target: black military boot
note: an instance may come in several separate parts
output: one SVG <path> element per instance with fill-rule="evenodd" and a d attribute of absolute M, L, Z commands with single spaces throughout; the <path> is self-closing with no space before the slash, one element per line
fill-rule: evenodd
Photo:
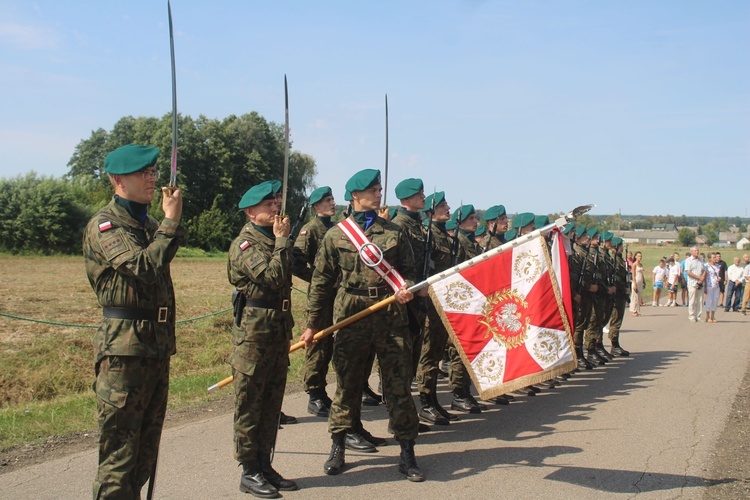
<path fill-rule="evenodd" d="M 374 392 L 367 384 L 363 391 L 362 404 L 366 406 L 377 406 L 383 403 L 383 397 Z"/>
<path fill-rule="evenodd" d="M 309 394 L 309 400 L 307 410 L 309 414 L 320 417 L 328 417 L 329 413 L 330 403 L 326 404 L 326 398 L 324 397 L 325 393 L 320 390 L 311 390 Z"/>
<path fill-rule="evenodd" d="M 360 452 L 369 453 L 378 452 L 375 446 L 364 438 L 361 434 L 352 429 L 350 432 L 346 432 L 344 444 L 347 449 Z"/>
<path fill-rule="evenodd" d="M 433 408 L 434 408 L 445 418 L 450 421 L 454 421 L 459 419 L 458 416 L 449 412 L 442 407 L 438 401 L 436 393 L 433 391 L 430 396 Z"/>
<path fill-rule="evenodd" d="M 604 366 L 606 363 L 604 359 L 596 353 L 595 349 L 591 347 L 587 352 L 586 358 L 589 363 L 594 366 Z"/>
<path fill-rule="evenodd" d="M 583 347 L 575 347 L 575 349 L 577 360 L 577 365 L 580 370 L 591 370 L 595 367 L 591 364 L 583 354 Z"/>
<path fill-rule="evenodd" d="M 470 387 L 466 387 L 464 391 L 466 397 L 473 405 L 477 406 L 480 410 L 481 411 L 485 411 L 488 409 L 487 405 L 478 402 L 473 396 L 470 391 Z"/>
<path fill-rule="evenodd" d="M 451 405 L 451 409 L 467 413 L 481 413 L 481 408 L 473 403 L 467 398 L 466 393 L 464 389 L 454 389 L 453 394 L 453 399 Z"/>
<path fill-rule="evenodd" d="M 268 482 L 280 491 L 294 491 L 298 490 L 298 486 L 296 482 L 284 478 L 272 467 L 270 453 L 259 453 L 258 458 L 261 472 Z"/>
<path fill-rule="evenodd" d="M 280 497 L 277 488 L 272 485 L 263 475 L 257 462 L 241 462 L 243 470 L 240 485 L 240 491 L 244 493 L 248 493 L 260 498 L 276 498 Z"/>
<path fill-rule="evenodd" d="M 373 436 L 370 432 L 365 429 L 360 422 L 356 427 L 356 431 L 363 439 L 371 444 L 376 447 L 383 446 L 387 446 L 387 440 L 383 438 Z"/>
<path fill-rule="evenodd" d="M 417 465 L 414 450 L 414 440 L 409 441 L 399 441 L 401 448 L 399 470 L 400 473 L 405 475 L 408 480 L 414 482 L 421 482 L 425 480 L 425 478 L 422 472 Z"/>
<path fill-rule="evenodd" d="M 595 345 L 596 352 L 601 356 L 608 360 L 613 360 L 614 356 L 605 349 L 603 343 L 598 341 Z"/>
<path fill-rule="evenodd" d="M 626 357 L 630 355 L 630 352 L 622 348 L 619 344 L 619 340 L 613 340 L 611 341 L 612 345 L 611 352 L 614 355 L 619 356 Z"/>
<path fill-rule="evenodd" d="M 290 415 L 286 415 L 284 412 L 280 412 L 280 414 L 279 421 L 280 425 L 287 425 L 299 423 L 296 417 Z"/>
<path fill-rule="evenodd" d="M 449 425 L 450 422 L 443 415 L 439 413 L 437 409 L 432 406 L 432 399 L 429 394 L 423 393 L 419 395 L 421 407 L 418 413 L 420 420 L 437 425 Z"/>
<path fill-rule="evenodd" d="M 344 444 L 346 433 L 344 432 L 340 432 L 332 435 L 332 447 L 328 458 L 323 467 L 325 474 L 330 475 L 336 475 L 341 472 L 345 464 L 345 448 Z"/>

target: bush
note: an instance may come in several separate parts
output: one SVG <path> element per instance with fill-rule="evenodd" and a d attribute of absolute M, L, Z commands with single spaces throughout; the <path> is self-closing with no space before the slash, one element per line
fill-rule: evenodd
<path fill-rule="evenodd" d="M 68 180 L 40 177 L 33 173 L 10 179 L 0 179 L 0 249 L 14 253 L 24 252 L 48 254 L 53 253 L 80 253 L 83 230 L 92 210 L 77 203 L 74 188 Z"/>

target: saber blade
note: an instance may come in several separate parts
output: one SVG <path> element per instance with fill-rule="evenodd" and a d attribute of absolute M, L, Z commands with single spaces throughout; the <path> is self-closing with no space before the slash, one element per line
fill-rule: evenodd
<path fill-rule="evenodd" d="M 169 32 L 171 61 L 172 91 L 172 141 L 171 164 L 171 171 L 169 185 L 171 187 L 176 187 L 177 169 L 177 152 L 178 130 L 177 102 L 176 83 L 176 76 L 175 55 L 174 46 L 173 27 L 170 2 L 168 1 Z"/>
<path fill-rule="evenodd" d="M 284 163 L 282 195 L 282 203 L 280 215 L 284 216 L 286 212 L 287 191 L 288 183 L 289 155 L 289 109 L 288 92 L 287 77 L 285 74 L 284 79 L 285 105 L 285 140 Z"/>
<path fill-rule="evenodd" d="M 387 207 L 388 180 L 388 169 L 389 153 L 389 149 L 388 112 L 388 103 L 387 94 L 385 94 L 385 179 L 383 199 L 383 206 Z"/>

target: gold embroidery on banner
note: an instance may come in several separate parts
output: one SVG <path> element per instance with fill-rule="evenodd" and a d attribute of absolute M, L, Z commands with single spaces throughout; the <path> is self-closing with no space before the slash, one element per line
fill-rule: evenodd
<path fill-rule="evenodd" d="M 470 300 L 474 294 L 472 287 L 463 282 L 457 281 L 448 285 L 445 294 L 445 302 L 450 308 L 461 311 L 468 309 Z"/>
<path fill-rule="evenodd" d="M 477 321 L 488 327 L 484 338 L 493 335 L 495 341 L 503 347 L 510 349 L 523 345 L 526 337 L 526 332 L 530 323 L 530 319 L 527 314 L 528 303 L 525 301 L 525 297 L 513 290 L 496 292 L 489 296 L 483 307 L 482 312 L 483 319 Z"/>
<path fill-rule="evenodd" d="M 543 330 L 537 335 L 537 340 L 533 345 L 532 349 L 536 357 L 545 363 L 549 364 L 559 359 L 562 347 L 560 338 L 553 332 L 549 330 Z"/>
<path fill-rule="evenodd" d="M 478 377 L 486 379 L 488 383 L 482 385 L 489 386 L 495 385 L 502 382 L 502 375 L 504 367 L 502 360 L 498 359 L 496 355 L 491 353 L 483 352 L 475 359 L 472 365 Z"/>
<path fill-rule="evenodd" d="M 518 254 L 515 260 L 513 270 L 515 275 L 528 283 L 532 283 L 540 276 L 542 269 L 542 264 L 535 254 L 529 251 Z"/>

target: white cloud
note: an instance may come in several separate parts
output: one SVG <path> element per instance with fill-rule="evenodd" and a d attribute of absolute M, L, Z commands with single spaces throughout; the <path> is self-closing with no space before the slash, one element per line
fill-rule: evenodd
<path fill-rule="evenodd" d="M 29 25 L 24 25 L 12 23 L 0 23 L 0 39 L 4 44 L 8 44 L 24 50 L 31 50 L 52 49 L 57 47 L 58 42 L 58 38 L 52 31 Z"/>

